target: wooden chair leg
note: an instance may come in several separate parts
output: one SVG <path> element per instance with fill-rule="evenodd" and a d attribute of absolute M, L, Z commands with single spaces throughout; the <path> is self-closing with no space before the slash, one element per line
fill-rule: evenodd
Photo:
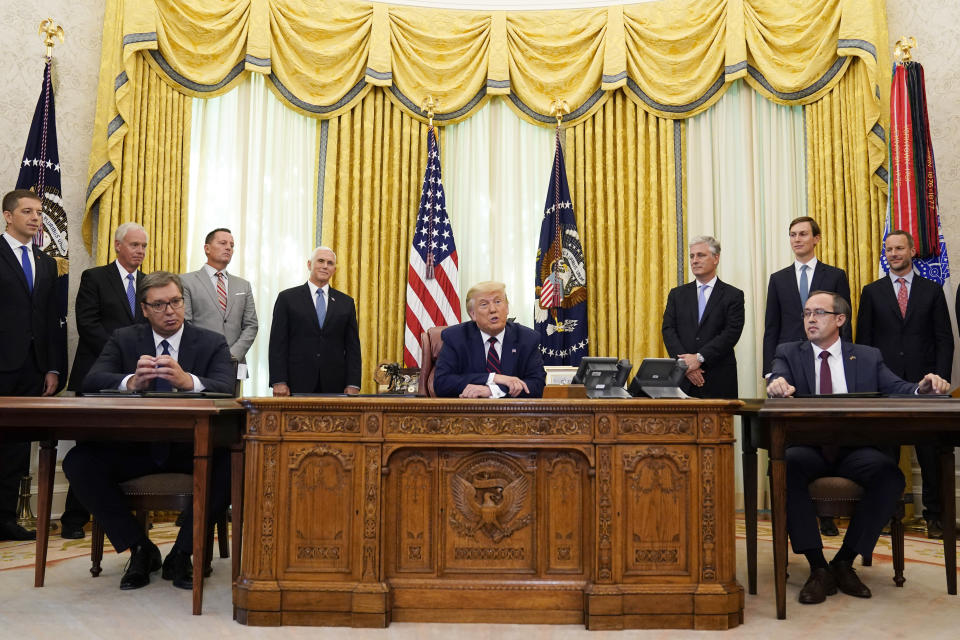
<path fill-rule="evenodd" d="M 227 522 L 227 514 L 225 511 L 216 521 L 216 529 L 219 551 L 220 558 L 230 558 L 230 543 Z"/>
<path fill-rule="evenodd" d="M 905 556 L 904 525 L 898 513 L 891 521 L 891 537 L 893 552 L 893 561 L 895 574 L 893 579 L 897 587 L 902 587 L 905 582 L 904 574 Z"/>
<path fill-rule="evenodd" d="M 94 519 L 92 524 L 91 537 L 91 561 L 92 565 L 90 571 L 93 577 L 97 577 L 101 574 L 102 570 L 101 564 L 103 555 L 104 545 L 104 532 L 96 519 Z"/>

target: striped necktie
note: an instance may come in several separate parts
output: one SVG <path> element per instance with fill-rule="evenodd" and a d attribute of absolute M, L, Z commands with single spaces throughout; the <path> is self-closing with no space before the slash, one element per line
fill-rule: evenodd
<path fill-rule="evenodd" d="M 223 314 L 226 315 L 227 297 L 226 286 L 224 280 L 224 275 L 221 271 L 216 272 L 218 301 L 220 307 Z"/>
<path fill-rule="evenodd" d="M 488 340 L 489 344 L 486 361 L 487 365 L 487 373 L 500 373 L 501 361 L 496 349 L 497 337 L 490 337 Z"/>

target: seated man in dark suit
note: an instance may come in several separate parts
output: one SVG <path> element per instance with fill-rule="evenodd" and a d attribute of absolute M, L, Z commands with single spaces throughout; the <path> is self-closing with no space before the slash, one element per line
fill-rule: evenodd
<path fill-rule="evenodd" d="M 227 393 L 233 392 L 235 376 L 228 347 L 223 335 L 184 323 L 183 288 L 177 275 L 161 271 L 143 277 L 138 294 L 140 306 L 149 324 L 135 324 L 115 331 L 84 380 L 83 391 L 94 392 L 104 389 L 127 389 L 135 391 L 205 391 Z M 149 574 L 161 568 L 159 549 L 152 543 L 131 513 L 119 488 L 119 482 L 152 473 L 193 473 L 193 443 L 108 443 L 82 442 L 69 451 L 63 462 L 63 469 L 80 501 L 101 525 L 118 553 L 130 548 L 131 558 L 120 585 L 121 589 L 137 589 L 149 583 Z M 188 509 L 174 546 L 162 564 L 162 576 L 179 588 L 192 589 L 192 510 Z M 210 514 L 217 514 L 225 510 L 229 502 L 229 456 L 227 450 L 217 449 L 212 460 Z"/>
<path fill-rule="evenodd" d="M 906 484 L 895 460 L 886 453 L 872 447 L 792 446 L 786 450 L 787 528 L 794 552 L 806 556 L 812 573 L 799 593 L 799 602 L 814 605 L 839 590 L 857 597 L 870 597 L 871 593 L 855 573 L 852 564 L 856 556 L 872 552 L 883 526 L 890 518 Z M 879 391 L 884 394 L 945 393 L 950 385 L 936 374 L 929 373 L 917 384 L 904 381 L 890 371 L 877 348 L 842 341 L 839 332 L 850 316 L 850 306 L 840 293 L 815 291 L 806 300 L 803 314 L 807 341 L 784 343 L 777 347 L 767 392 L 770 397 Z M 815 508 L 809 494 L 808 484 L 823 476 L 843 476 L 862 486 L 864 490 L 839 551 L 828 565 L 823 554 Z"/>
<path fill-rule="evenodd" d="M 539 335 L 531 329 L 508 321 L 508 302 L 504 284 L 499 282 L 481 282 L 467 292 L 466 305 L 471 321 L 449 327 L 442 332 L 443 345 L 435 366 L 434 387 L 438 396 L 471 398 L 504 397 L 542 397 L 546 376 L 539 348 Z"/>

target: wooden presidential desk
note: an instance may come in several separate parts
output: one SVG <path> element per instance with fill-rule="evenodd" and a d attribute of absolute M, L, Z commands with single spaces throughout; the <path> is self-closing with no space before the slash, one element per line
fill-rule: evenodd
<path fill-rule="evenodd" d="M 739 412 L 743 419 L 743 456 L 744 500 L 746 505 L 756 505 L 757 487 L 757 447 L 769 449 L 777 618 L 786 617 L 786 570 L 787 558 L 785 449 L 794 444 L 823 445 L 935 444 L 940 446 L 942 516 L 945 566 L 948 594 L 957 595 L 956 554 L 954 446 L 960 445 L 960 400 L 947 398 L 901 397 L 893 398 L 822 398 L 746 400 Z M 749 593 L 756 593 L 756 509 L 746 509 L 748 579 Z"/>
<path fill-rule="evenodd" d="M 374 397 L 244 398 L 247 407 L 245 521 L 241 574 L 233 589 L 238 622 L 254 625 L 328 625 L 385 628 L 391 621 L 577 623 L 592 629 L 655 628 L 727 629 L 743 621 L 743 592 L 735 573 L 733 414 L 740 401 L 654 400 L 474 400 Z"/>
<path fill-rule="evenodd" d="M 57 440 L 168 441 L 194 441 L 193 558 L 204 558 L 206 543 L 202 523 L 206 522 L 209 495 L 210 457 L 214 446 L 234 446 L 232 465 L 236 478 L 232 486 L 234 505 L 241 505 L 242 486 L 239 481 L 242 458 L 241 436 L 246 413 L 235 400 L 117 397 L 0 397 L 0 441 L 40 441 L 38 481 L 38 512 L 35 587 L 43 587 L 44 580 L 55 465 Z M 203 571 L 194 571 L 193 614 L 201 614 L 202 607 Z M 233 532 L 235 577 L 238 571 L 240 531 L 236 525 Z"/>

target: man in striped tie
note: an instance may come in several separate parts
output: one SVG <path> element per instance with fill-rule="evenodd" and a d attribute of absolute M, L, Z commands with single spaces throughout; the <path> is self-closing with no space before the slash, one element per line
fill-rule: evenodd
<path fill-rule="evenodd" d="M 531 329 L 508 321 L 509 306 L 504 283 L 490 281 L 477 284 L 467 292 L 466 307 L 471 321 L 449 327 L 442 332 L 443 345 L 435 367 L 434 387 L 438 396 L 472 398 L 541 397 L 546 376 L 539 348 L 539 335 Z"/>
<path fill-rule="evenodd" d="M 217 228 L 208 233 L 205 239 L 204 250 L 207 261 L 199 270 L 181 275 L 184 291 L 185 320 L 195 325 L 224 335 L 230 350 L 231 357 L 243 365 L 238 375 L 245 378 L 245 356 L 253 343 L 258 331 L 258 322 L 251 282 L 226 271 L 234 255 L 235 240 L 228 228 Z"/>

